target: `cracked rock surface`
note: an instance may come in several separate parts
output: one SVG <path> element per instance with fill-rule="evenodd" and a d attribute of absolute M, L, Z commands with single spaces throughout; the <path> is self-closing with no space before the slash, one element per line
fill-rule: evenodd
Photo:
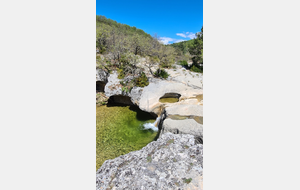
<path fill-rule="evenodd" d="M 123 189 L 134 190 L 173 190 L 194 189 L 201 190 L 203 189 L 202 184 L 203 180 L 202 176 L 203 170 L 203 145 L 196 143 L 194 136 L 185 134 L 179 134 L 165 133 L 156 141 L 150 143 L 139 151 L 134 151 L 111 160 L 107 160 L 98 170 L 96 174 L 96 189 L 110 189 L 119 190 Z"/>

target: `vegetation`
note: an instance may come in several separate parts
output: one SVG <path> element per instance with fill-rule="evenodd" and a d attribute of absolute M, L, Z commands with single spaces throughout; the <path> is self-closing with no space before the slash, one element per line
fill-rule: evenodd
<path fill-rule="evenodd" d="M 96 62 L 97 68 L 104 70 L 105 72 L 110 73 L 114 70 L 118 70 L 118 78 L 125 81 L 122 88 L 123 92 L 130 92 L 133 86 L 145 87 L 149 84 L 146 74 L 145 75 L 147 69 L 151 75 L 165 80 L 169 75 L 164 68 L 175 68 L 174 63 L 179 60 L 183 60 L 179 63 L 186 68 L 196 72 L 203 72 L 203 29 L 197 34 L 197 38 L 191 40 L 168 45 L 164 45 L 159 41 L 159 37 L 156 35 L 152 36 L 146 33 L 142 30 L 128 25 L 119 23 L 103 16 L 96 16 L 96 46 L 98 53 L 96 56 Z M 193 64 L 189 67 L 187 61 L 193 60 Z M 141 67 L 141 57 L 146 58 Z M 155 72 L 151 70 L 158 66 L 158 68 Z"/>
<path fill-rule="evenodd" d="M 167 73 L 168 72 L 163 69 L 158 68 L 156 72 L 155 71 L 154 76 L 159 77 L 164 79 L 168 78 L 169 74 Z"/>
<path fill-rule="evenodd" d="M 202 63 L 203 65 L 203 26 L 200 33 L 199 31 L 197 34 L 197 38 L 195 39 L 194 40 L 189 50 L 190 54 L 194 57 L 192 57 L 193 63 L 196 67 L 199 66 L 199 68 Z"/>
<path fill-rule="evenodd" d="M 97 106 L 106 105 L 108 101 L 108 97 L 106 97 L 104 93 L 101 92 L 97 92 L 96 95 L 96 104 Z"/>
<path fill-rule="evenodd" d="M 166 46 L 161 43 L 157 35 L 151 36 L 143 31 L 135 27 L 131 27 L 125 24 L 120 24 L 115 21 L 108 19 L 104 16 L 96 16 L 96 48 L 98 49 L 99 53 L 105 55 L 110 58 L 111 67 L 117 67 L 119 68 L 136 65 L 133 62 L 137 60 L 138 56 L 149 57 L 148 64 L 152 65 L 155 64 L 159 64 L 160 67 L 166 68 L 170 68 L 175 62 L 175 49 L 170 46 Z M 106 60 L 101 60 L 97 58 L 98 67 L 106 68 L 108 64 Z M 125 75 L 127 74 L 128 70 L 124 69 Z M 133 70 L 137 69 L 137 67 L 134 67 Z"/>
<path fill-rule="evenodd" d="M 148 86 L 149 84 L 148 78 L 146 76 L 144 72 L 142 72 L 141 76 L 135 79 L 135 86 L 142 87 Z"/>
<path fill-rule="evenodd" d="M 185 183 L 189 184 L 192 180 L 192 178 L 186 179 L 187 178 L 183 178 L 184 183 Z"/>
<path fill-rule="evenodd" d="M 196 38 L 191 40 L 172 44 L 170 46 L 174 47 L 176 50 L 177 54 L 177 58 L 180 58 L 179 64 L 183 66 L 185 68 L 190 70 L 194 72 L 203 72 L 203 26 L 201 30 L 201 32 L 196 33 Z M 193 62 L 194 63 L 190 66 L 189 67 L 187 62 L 190 58 Z"/>

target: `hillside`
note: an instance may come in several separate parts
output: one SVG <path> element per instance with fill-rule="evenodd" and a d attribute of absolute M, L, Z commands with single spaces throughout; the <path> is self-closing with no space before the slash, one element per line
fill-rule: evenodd
<path fill-rule="evenodd" d="M 195 40 L 185 42 L 172 45 L 165 45 L 160 42 L 158 36 L 152 36 L 144 31 L 133 26 L 119 23 L 104 16 L 96 15 L 96 48 L 98 53 L 96 57 L 97 68 L 103 69 L 109 72 L 118 68 L 121 78 L 130 75 L 137 77 L 143 76 L 143 70 L 137 67 L 137 60 L 141 57 L 146 58 L 146 63 L 149 68 L 154 65 L 158 65 L 160 69 L 151 73 L 157 77 L 167 78 L 167 74 L 163 70 L 163 68 L 172 68 L 176 62 L 183 60 L 188 61 L 199 55 L 191 54 L 191 50 L 195 47 L 198 48 L 198 45 L 193 45 Z M 198 69 L 193 71 L 198 72 L 203 71 Z M 197 62 L 194 63 L 197 67 Z"/>
<path fill-rule="evenodd" d="M 167 45 L 170 46 L 174 47 L 174 48 L 179 50 L 184 54 L 189 52 L 189 48 L 191 47 L 194 42 L 194 39 L 189 40 L 176 43 L 170 44 Z"/>

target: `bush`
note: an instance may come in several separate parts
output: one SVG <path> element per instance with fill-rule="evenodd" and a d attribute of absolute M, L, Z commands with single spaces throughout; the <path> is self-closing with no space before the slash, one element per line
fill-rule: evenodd
<path fill-rule="evenodd" d="M 168 78 L 169 74 L 167 73 L 168 72 L 163 69 L 157 69 L 155 73 L 154 74 L 155 77 L 160 77 L 164 79 Z"/>
<path fill-rule="evenodd" d="M 194 72 L 196 72 L 203 73 L 203 69 L 200 68 L 200 66 L 198 66 L 194 64 L 193 64 L 190 70 Z"/>
<path fill-rule="evenodd" d="M 123 69 L 119 68 L 121 69 L 118 69 L 118 74 L 119 72 L 118 79 L 124 79 L 125 75 Z"/>
<path fill-rule="evenodd" d="M 179 65 L 180 65 L 187 69 L 189 68 L 187 61 L 183 60 L 181 61 L 179 61 Z"/>
<path fill-rule="evenodd" d="M 140 87 L 144 87 L 149 85 L 149 82 L 147 77 L 143 71 L 141 75 L 141 76 L 135 79 L 135 82 L 136 86 Z"/>

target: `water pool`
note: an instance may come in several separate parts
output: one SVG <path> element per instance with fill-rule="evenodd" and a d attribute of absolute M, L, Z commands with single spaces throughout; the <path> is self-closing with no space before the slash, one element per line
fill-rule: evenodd
<path fill-rule="evenodd" d="M 128 152 L 139 150 L 155 139 L 158 133 L 150 129 L 145 131 L 142 124 L 148 123 L 152 123 L 155 121 L 155 117 L 146 112 L 141 111 L 138 107 L 134 106 L 101 106 L 96 108 L 96 170 L 99 169 L 105 160 L 112 159 L 125 154 L 130 153 Z"/>

